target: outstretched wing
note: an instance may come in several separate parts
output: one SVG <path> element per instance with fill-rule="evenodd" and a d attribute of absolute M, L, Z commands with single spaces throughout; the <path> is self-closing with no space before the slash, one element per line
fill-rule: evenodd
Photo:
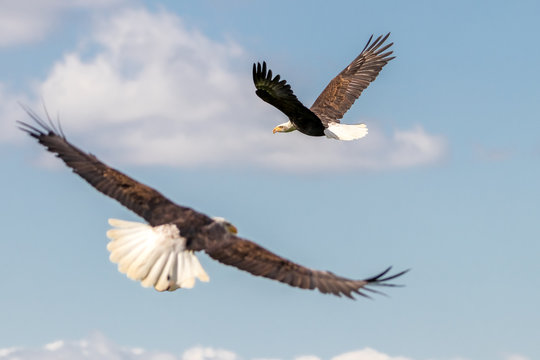
<path fill-rule="evenodd" d="M 388 284 L 387 281 L 397 278 L 409 270 L 403 271 L 393 275 L 387 275 L 391 268 L 390 267 L 376 276 L 362 280 L 353 280 L 338 276 L 330 272 L 314 270 L 304 267 L 279 256 L 248 240 L 240 238 L 232 234 L 228 234 L 224 238 L 214 241 L 208 241 L 205 251 L 211 257 L 225 264 L 233 266 L 257 276 L 261 276 L 288 284 L 294 287 L 305 289 L 317 289 L 323 293 L 329 293 L 338 296 L 344 295 L 350 298 L 355 294 L 368 297 L 365 291 L 380 293 L 367 287 L 371 285 L 390 286 L 398 286 L 393 284 Z"/>
<path fill-rule="evenodd" d="M 383 67 L 395 57 L 390 57 L 392 51 L 385 52 L 393 43 L 381 47 L 391 33 L 388 33 L 385 37 L 380 36 L 371 44 L 372 36 L 371 36 L 362 52 L 338 75 L 330 82 L 316 100 L 310 109 L 314 113 L 320 118 L 322 122 L 326 125 L 330 122 L 338 122 L 349 109 L 355 101 L 368 86 L 376 78 Z"/>
<path fill-rule="evenodd" d="M 35 126 L 23 122 L 19 122 L 21 130 L 26 132 L 58 157 L 62 159 L 65 163 L 69 167 L 97 190 L 114 199 L 143 218 L 155 227 L 176 219 L 184 212 L 193 210 L 176 205 L 157 191 L 108 166 L 92 155 L 84 152 L 67 141 L 61 129 L 48 118 L 48 123 L 41 119 L 31 109 L 25 108 L 28 114 L 35 121 Z"/>
<path fill-rule="evenodd" d="M 253 79 L 256 89 L 256 93 L 261 99 L 277 108 L 290 118 L 295 120 L 295 123 L 302 120 L 320 122 L 317 118 L 315 114 L 301 103 L 294 94 L 289 84 L 284 80 L 280 80 L 280 74 L 272 78 L 272 71 L 267 68 L 266 61 L 262 63 L 253 64 Z M 295 124 L 301 128 L 308 127 L 301 123 Z"/>

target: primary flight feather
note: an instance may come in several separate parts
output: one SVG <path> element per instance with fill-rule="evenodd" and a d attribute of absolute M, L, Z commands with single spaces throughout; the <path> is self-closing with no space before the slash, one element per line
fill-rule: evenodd
<path fill-rule="evenodd" d="M 326 136 L 330 138 L 341 140 L 353 140 L 361 138 L 368 134 L 368 130 L 365 124 L 357 124 L 353 125 L 341 124 L 340 120 L 360 95 L 377 76 L 383 67 L 392 59 L 392 51 L 387 51 L 394 43 L 383 45 L 391 33 L 388 33 L 385 37 L 380 36 L 372 42 L 372 35 L 361 53 L 342 71 L 330 82 L 316 100 L 310 109 L 303 105 L 294 94 L 289 84 L 284 80 L 280 80 L 280 75 L 273 76 L 271 70 L 267 69 L 266 62 L 253 64 L 253 79 L 256 89 L 256 94 L 262 99 L 277 108 L 289 117 L 289 121 L 275 127 L 273 132 L 290 132 L 296 130 L 311 136 Z"/>
<path fill-rule="evenodd" d="M 92 155 L 84 152 L 69 142 L 59 127 L 50 120 L 44 121 L 30 110 L 26 109 L 34 124 L 19 122 L 21 129 L 34 138 L 49 151 L 56 154 L 69 167 L 97 190 L 114 199 L 147 221 L 147 224 L 113 219 L 108 219 L 113 228 L 106 233 L 110 240 L 107 247 L 110 252 L 110 260 L 118 264 L 118 269 L 130 278 L 141 282 L 144 287 L 152 286 L 159 291 L 193 287 L 196 279 L 208 281 L 208 276 L 195 255 L 195 251 L 204 251 L 212 258 L 224 264 L 233 266 L 257 276 L 261 276 L 304 289 L 317 289 L 321 292 L 352 298 L 354 294 L 366 296 L 365 291 L 378 292 L 367 287 L 371 285 L 396 286 L 386 282 L 403 275 L 406 271 L 388 276 L 389 268 L 373 277 L 362 280 L 354 280 L 338 276 L 330 272 L 310 269 L 283 258 L 250 241 L 237 236 L 237 229 L 223 218 L 213 218 L 187 207 L 175 204 L 157 191 L 108 166 Z"/>

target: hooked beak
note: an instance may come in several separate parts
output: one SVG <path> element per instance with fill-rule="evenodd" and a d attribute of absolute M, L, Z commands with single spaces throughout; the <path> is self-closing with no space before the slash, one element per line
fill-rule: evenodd
<path fill-rule="evenodd" d="M 282 132 L 282 127 L 280 126 L 276 126 L 273 130 L 273 134 L 275 134 L 277 132 Z"/>
<path fill-rule="evenodd" d="M 227 226 L 227 230 L 231 233 L 236 235 L 238 232 L 237 228 L 233 225 L 232 224 L 228 224 Z"/>

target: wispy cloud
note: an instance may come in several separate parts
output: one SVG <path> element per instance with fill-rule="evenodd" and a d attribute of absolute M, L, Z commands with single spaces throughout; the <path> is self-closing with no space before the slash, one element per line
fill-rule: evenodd
<path fill-rule="evenodd" d="M 44 346 L 44 349 L 51 351 L 55 351 L 63 347 L 64 346 L 64 342 L 63 340 L 59 340 L 51 343 L 49 343 Z"/>
<path fill-rule="evenodd" d="M 365 348 L 365 349 L 349 352 L 333 357 L 332 360 L 411 360 L 413 359 L 399 356 L 393 357 L 370 348 Z"/>
<path fill-rule="evenodd" d="M 519 354 L 510 354 L 504 359 L 507 360 L 529 360 L 531 359 L 527 357 Z"/>
<path fill-rule="evenodd" d="M 120 346 L 112 342 L 99 332 L 96 332 L 81 340 L 73 341 L 59 340 L 49 343 L 38 349 L 16 348 L 0 349 L 0 359 L 11 360 L 54 360 L 59 359 L 82 360 L 114 360 L 118 359 L 131 360 L 194 360 L 195 358 L 190 359 L 163 352 L 153 351 L 149 351 L 139 348 L 128 348 Z M 231 360 L 231 358 L 222 358 L 212 358 L 216 360 Z M 203 357 L 201 360 L 206 359 L 212 359 Z"/>
<path fill-rule="evenodd" d="M 39 349 L 12 348 L 8 349 L 0 349 L 0 359 L 9 360 L 13 359 L 22 360 L 51 360 L 56 359 L 85 360 L 114 360 L 118 359 L 131 360 L 233 360 L 242 359 L 240 355 L 228 350 L 199 346 L 191 348 L 178 355 L 166 352 L 148 351 L 141 348 L 129 348 L 120 346 L 112 342 L 99 332 L 95 332 L 86 338 L 78 341 L 72 341 L 58 340 L 45 345 Z M 333 357 L 332 360 L 412 360 L 404 357 L 393 357 L 369 348 L 346 353 Z M 293 360 L 321 360 L 316 356 L 298 356 Z"/>
<path fill-rule="evenodd" d="M 484 146 L 484 145 L 477 144 L 474 148 L 475 153 L 479 159 L 483 161 L 494 162 L 499 162 L 504 161 L 510 159 L 514 155 L 514 151 L 512 149 L 499 147 L 497 148 Z"/>
<path fill-rule="evenodd" d="M 250 75 L 250 60 L 242 46 L 232 41 L 216 41 L 193 29 L 188 29 L 179 17 L 165 11 L 153 13 L 143 9 L 129 9 L 116 13 L 98 23 L 86 46 L 94 49 L 90 57 L 84 45 L 68 53 L 53 66 L 47 78 L 36 85 L 37 98 L 43 96 L 49 110 L 60 112 L 64 129 L 74 142 L 83 134 L 90 151 L 108 155 L 106 159 L 116 164 L 159 165 L 190 167 L 258 167 L 294 172 L 308 172 L 399 168 L 424 165 L 437 162 L 445 156 L 447 146 L 444 137 L 430 134 L 420 124 L 410 129 L 396 129 L 390 136 L 376 126 L 376 121 L 367 121 L 371 133 L 363 140 L 348 143 L 322 138 L 313 138 L 297 133 L 272 135 L 271 128 L 285 119 L 283 115 L 256 97 Z M 13 124 L 3 124 L 0 128 L 12 127 L 4 136 L 13 136 Z M 240 70 L 237 64 L 245 64 Z"/>
<path fill-rule="evenodd" d="M 295 359 L 293 360 L 322 360 L 318 357 L 313 355 L 303 355 L 305 356 L 301 356 L 295 357 Z"/>
<path fill-rule="evenodd" d="M 0 348 L 0 358 L 6 358 L 10 355 L 22 349 L 21 348 L 15 347 L 12 347 L 8 348 Z"/>
<path fill-rule="evenodd" d="M 184 352 L 182 356 L 182 360 L 235 360 L 239 357 L 234 353 L 230 351 L 221 349 L 217 349 L 206 347 L 194 347 Z"/>
<path fill-rule="evenodd" d="M 68 11 L 106 8 L 120 3 L 124 0 L 76 0 L 72 1 L 68 0 L 22 0 L 20 1 L 0 1 L 0 47 L 18 45 L 24 43 L 29 43 L 41 40 L 53 29 L 59 18 Z"/>
<path fill-rule="evenodd" d="M 178 354 L 168 352 L 149 350 L 137 347 L 124 347 L 113 342 L 100 332 L 95 332 L 83 339 L 71 341 L 65 340 L 56 340 L 36 349 L 17 347 L 0 349 L 0 360 L 52 360 L 59 359 L 82 360 L 115 360 L 119 359 L 128 360 L 234 360 L 245 359 L 242 355 L 229 350 L 210 347 L 198 346 L 192 347 Z M 331 357 L 330 360 L 415 360 L 409 357 L 391 355 L 366 347 L 366 348 L 347 352 Z M 510 354 L 500 358 L 506 360 L 530 360 L 530 358 L 519 354 Z M 293 360 L 322 360 L 317 355 L 298 355 Z M 464 358 L 448 357 L 443 359 L 462 360 L 467 360 Z M 256 357 L 251 360 L 260 360 L 266 358 Z M 276 358 L 271 360 L 280 360 Z"/>

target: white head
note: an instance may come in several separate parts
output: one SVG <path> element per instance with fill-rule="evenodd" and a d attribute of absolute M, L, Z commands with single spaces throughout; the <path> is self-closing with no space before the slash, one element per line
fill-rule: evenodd
<path fill-rule="evenodd" d="M 277 132 L 291 132 L 295 130 L 296 130 L 296 128 L 292 122 L 290 121 L 287 122 L 276 126 L 273 130 L 274 135 Z"/>
<path fill-rule="evenodd" d="M 238 232 L 237 228 L 225 219 L 222 217 L 213 217 L 213 220 L 222 225 L 227 231 L 228 232 L 233 234 L 237 234 Z"/>

